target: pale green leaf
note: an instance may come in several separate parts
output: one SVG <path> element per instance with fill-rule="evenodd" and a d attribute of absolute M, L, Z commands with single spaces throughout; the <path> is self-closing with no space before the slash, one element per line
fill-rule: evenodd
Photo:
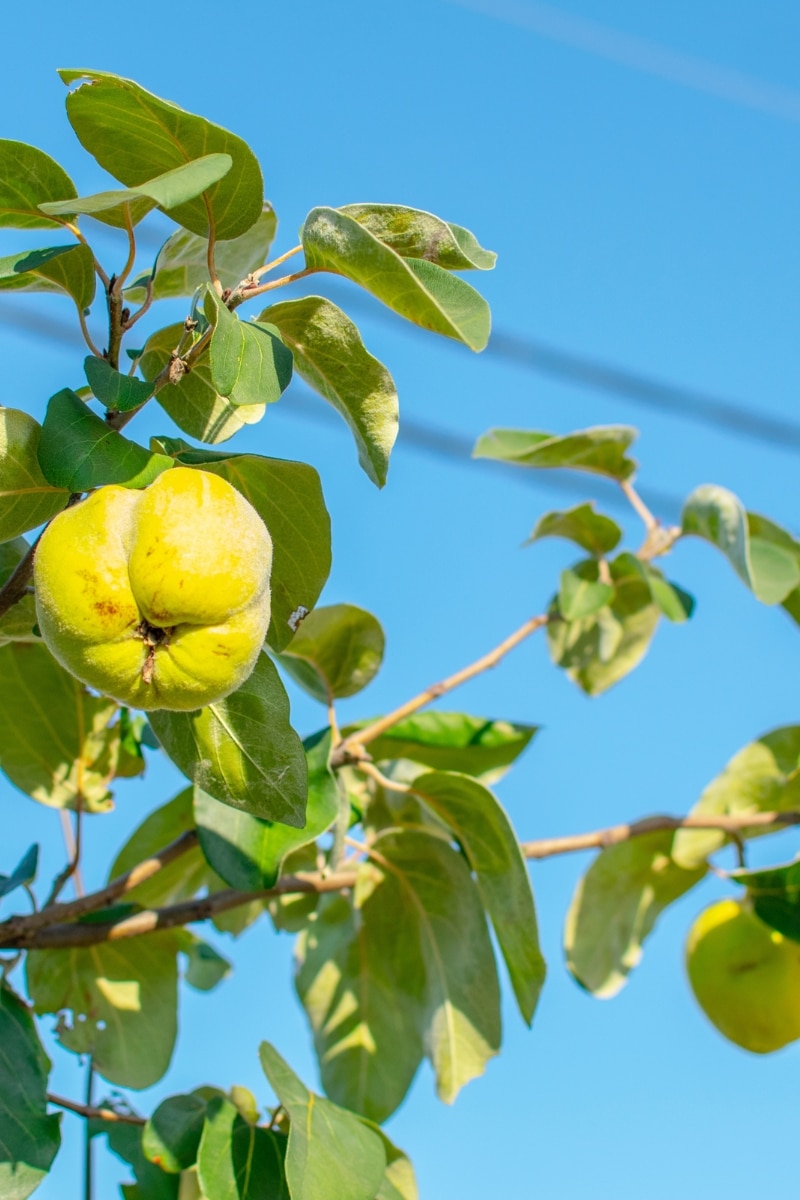
<path fill-rule="evenodd" d="M 380 241 L 402 257 L 425 259 L 449 270 L 492 269 L 496 262 L 496 254 L 481 247 L 472 233 L 462 227 L 448 223 L 425 211 L 400 205 L 378 204 L 349 204 L 341 207 L 338 211 L 354 219 Z"/>
<path fill-rule="evenodd" d="M 142 1150 L 146 1157 L 166 1172 L 175 1174 L 195 1164 L 207 1108 L 206 1102 L 197 1094 L 183 1094 L 170 1097 L 160 1103 L 145 1125 L 142 1136 Z"/>
<path fill-rule="evenodd" d="M 618 524 L 603 514 L 595 513 L 593 502 L 587 502 L 568 510 L 548 512 L 539 519 L 527 542 L 532 543 L 547 537 L 560 537 L 573 541 L 591 554 L 601 557 L 613 550 L 621 539 L 622 532 Z"/>
<path fill-rule="evenodd" d="M 498 428 L 491 430 L 478 439 L 473 452 L 474 458 L 485 458 L 531 468 L 566 468 L 600 474 L 619 480 L 627 480 L 634 472 L 637 464 L 624 454 L 637 436 L 637 430 L 626 426 L 599 426 L 563 435 L 555 435 L 543 432 Z"/>
<path fill-rule="evenodd" d="M 33 595 L 25 595 L 0 618 L 0 646 L 12 641 L 18 641 L 34 643 L 39 640 L 33 632 L 37 620 Z M 0 543 L 0 588 L 4 585 L 27 555 L 31 548 L 24 538 L 16 537 L 10 541 Z"/>
<path fill-rule="evenodd" d="M 559 612 L 565 620 L 570 621 L 591 616 L 610 602 L 614 596 L 614 588 L 609 584 L 582 578 L 573 571 L 567 569 L 561 573 L 558 601 Z"/>

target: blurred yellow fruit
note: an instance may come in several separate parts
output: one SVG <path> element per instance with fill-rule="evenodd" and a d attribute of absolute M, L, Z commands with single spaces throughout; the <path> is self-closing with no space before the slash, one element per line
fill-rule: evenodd
<path fill-rule="evenodd" d="M 37 618 L 44 641 L 57 660 L 84 683 L 125 704 L 142 709 L 194 710 L 230 694 L 252 673 L 270 620 L 271 539 L 259 515 L 240 493 L 218 475 L 177 466 L 163 473 L 143 492 L 108 485 L 56 517 L 47 528 L 37 548 L 34 576 Z"/>
<path fill-rule="evenodd" d="M 697 1001 L 718 1030 L 729 1040 L 754 1053 L 770 1053 L 800 1038 L 800 944 L 786 938 L 760 920 L 746 905 L 731 898 L 716 903 L 701 913 L 690 930 L 686 948 L 686 960 L 689 979 Z"/>

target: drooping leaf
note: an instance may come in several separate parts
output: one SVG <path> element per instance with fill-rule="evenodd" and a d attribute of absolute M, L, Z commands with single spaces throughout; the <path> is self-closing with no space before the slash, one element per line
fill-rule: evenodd
<path fill-rule="evenodd" d="M 177 384 L 168 383 L 159 389 L 156 398 L 160 405 L 184 432 L 202 442 L 216 444 L 227 440 L 246 425 L 257 423 L 264 415 L 265 407 L 263 403 L 236 406 L 227 398 L 219 395 L 212 382 L 210 367 L 207 356 L 201 358 Z M 180 343 L 185 331 L 183 323 L 178 323 L 164 328 L 151 335 L 145 345 L 139 365 L 145 379 L 152 383 L 169 362 L 172 353 Z"/>
<path fill-rule="evenodd" d="M 207 1102 L 195 1093 L 172 1096 L 161 1102 L 147 1122 L 142 1133 L 142 1150 L 146 1158 L 166 1172 L 176 1174 L 192 1166 L 196 1161 L 207 1108 Z"/>
<path fill-rule="evenodd" d="M 455 771 L 478 777 L 486 784 L 496 781 L 527 747 L 537 731 L 538 727 L 454 713 L 431 711 L 418 713 L 400 722 L 369 743 L 369 752 L 376 762 L 404 758 L 436 770 Z M 357 730 L 357 726 L 344 730 L 346 737 Z"/>
<path fill-rule="evenodd" d="M 731 872 L 731 877 L 746 888 L 755 914 L 769 926 L 793 941 L 800 942 L 800 863 L 796 860 L 787 864 L 767 869 L 749 870 L 742 869 Z"/>
<path fill-rule="evenodd" d="M 755 584 L 756 595 L 765 603 L 775 602 L 775 596 L 788 612 L 793 616 L 792 597 L 800 597 L 800 542 L 787 531 L 761 515 L 747 512 L 747 520 L 750 548 L 750 565 Z"/>
<path fill-rule="evenodd" d="M 28 850 L 9 876 L 0 874 L 0 898 L 9 894 L 21 886 L 32 883 L 35 878 L 38 868 L 39 846 L 35 843 Z"/>
<path fill-rule="evenodd" d="M 634 473 L 636 466 L 634 461 L 626 457 L 626 451 L 637 436 L 637 430 L 627 426 L 598 426 L 564 435 L 555 435 L 543 432 L 498 428 L 492 429 L 478 439 L 473 452 L 474 458 L 485 458 L 531 468 L 564 468 L 586 471 L 625 481 Z"/>
<path fill-rule="evenodd" d="M 146 1088 L 157 1082 L 169 1067 L 177 1032 L 177 934 L 170 929 L 134 939 L 107 942 L 83 948 L 30 950 L 26 959 L 27 989 L 37 1013 L 61 1014 L 57 1034 L 63 1047 L 78 1054 L 91 1054 L 94 1068 L 109 1082 L 134 1089 Z"/>
<path fill-rule="evenodd" d="M 134 226 L 156 207 L 168 211 L 199 196 L 228 173 L 233 162 L 229 154 L 208 154 L 168 171 L 133 188 L 100 192 L 86 197 L 49 202 L 41 205 L 42 211 L 48 215 L 70 218 L 76 215 L 88 215 L 112 227 L 126 228 L 128 221 Z"/>
<path fill-rule="evenodd" d="M 533 893 L 527 868 L 510 820 L 492 792 L 467 775 L 440 771 L 419 776 L 414 780 L 413 790 L 453 832 L 461 845 L 476 876 L 483 904 L 493 924 L 523 1019 L 530 1025 L 547 970 L 539 946 L 537 921 Z"/>
<path fill-rule="evenodd" d="M 271 650 L 282 651 L 291 640 L 303 614 L 313 608 L 329 575 L 331 564 L 331 540 L 330 521 L 317 472 L 307 464 L 251 455 L 242 455 L 200 464 L 202 468 L 220 476 L 239 490 L 262 517 L 273 539 L 273 561 L 271 577 L 272 614 L 267 640 Z"/>
<path fill-rule="evenodd" d="M 578 982 L 597 997 L 608 998 L 617 993 L 641 958 L 643 944 L 663 910 L 702 879 L 706 872 L 705 864 L 690 870 L 681 869 L 671 858 L 672 832 L 659 832 L 634 838 L 601 851 L 578 884 L 566 918 L 564 940 L 567 965 Z"/>
<path fill-rule="evenodd" d="M 209 351 L 209 361 L 212 381 L 218 393 L 227 398 L 236 406 L 275 403 L 291 381 L 293 362 L 291 350 L 285 345 L 276 326 L 253 321 L 242 321 L 221 302 L 210 288 L 206 296 L 205 311 L 207 318 L 214 328 Z"/>
<path fill-rule="evenodd" d="M 395 891 L 390 884 L 376 888 L 370 874 L 363 871 L 353 898 L 341 895 L 322 898 L 314 922 L 307 923 L 296 944 L 296 988 L 311 1025 L 325 1093 L 338 1104 L 377 1121 L 385 1121 L 404 1099 L 424 1054 L 422 1031 L 426 982 L 417 921 L 413 917 L 400 920 Z"/>
<path fill-rule="evenodd" d="M 591 616 L 610 602 L 614 596 L 614 587 L 610 584 L 583 578 L 571 570 L 566 570 L 561 573 L 558 600 L 559 611 L 565 620 L 570 621 Z"/>
<path fill-rule="evenodd" d="M 0 407 L 0 542 L 10 541 L 22 533 L 48 521 L 65 507 L 70 494 L 65 488 L 55 487 L 45 478 L 37 459 L 42 427 L 26 413 L 20 410 Z"/>
<path fill-rule="evenodd" d="M 0 138 L 0 227 L 23 229 L 52 228 L 55 223 L 38 208 L 41 203 L 53 200 L 68 199 L 76 195 L 74 184 L 66 172 L 47 154 L 35 147 L 18 141 Z"/>
<path fill-rule="evenodd" d="M 425 1051 L 433 1066 L 440 1098 L 451 1104 L 462 1086 L 482 1073 L 489 1058 L 498 1052 L 500 1041 L 499 987 L 486 921 L 477 890 L 464 859 L 439 837 L 412 830 L 400 832 L 389 831 L 379 835 L 373 843 L 374 863 L 384 860 L 378 892 L 393 910 L 395 923 L 417 921 L 419 944 L 425 968 L 422 1027 Z"/>
<path fill-rule="evenodd" d="M 38 1186 L 49 1170 L 60 1146 L 60 1116 L 47 1114 L 47 1084 L 51 1064 L 42 1047 L 29 1009 L 4 982 L 0 982 L 0 1086 L 0 1195 L 9 1200 L 25 1200 Z"/>
<path fill-rule="evenodd" d="M 434 263 L 419 258 L 402 258 L 349 215 L 331 208 L 317 207 L 310 212 L 301 231 L 307 266 L 312 269 L 332 271 L 345 276 L 368 290 L 390 308 L 415 324 L 462 342 L 474 350 L 481 351 L 488 342 L 490 319 L 488 305 L 471 286 Z"/>
<path fill-rule="evenodd" d="M 261 1064 L 272 1087 L 290 1118 L 289 1137 L 285 1163 L 286 1179 L 291 1200 L 315 1200 L 319 1197 L 330 1196 L 340 1200 L 373 1200 L 386 1170 L 386 1157 L 382 1141 L 352 1113 L 309 1091 L 273 1047 L 265 1041 L 260 1048 Z"/>
<path fill-rule="evenodd" d="M 254 225 L 262 210 L 263 183 L 258 162 L 246 143 L 224 129 L 150 93 L 132 81 L 106 72 L 60 69 L 59 74 L 65 84 L 82 83 L 67 97 L 67 115 L 79 141 L 100 165 L 128 187 L 135 187 L 150 179 L 209 153 L 230 155 L 234 163 L 230 171 L 201 196 L 171 209 L 168 215 L 180 225 L 205 238 L 209 233 L 209 226 L 218 240 L 234 239 Z"/>
<path fill-rule="evenodd" d="M 109 483 L 134 488 L 145 487 L 164 471 L 173 466 L 173 461 L 164 455 L 154 454 L 112 429 L 69 389 L 63 389 L 52 397 L 49 401 L 38 449 L 39 464 L 47 480 L 54 486 L 80 493 Z"/>
<path fill-rule="evenodd" d="M 492 269 L 496 262 L 496 254 L 481 247 L 472 233 L 462 227 L 448 223 L 425 211 L 400 205 L 378 204 L 349 204 L 337 210 L 354 219 L 380 241 L 402 257 L 425 259 L 449 270 Z"/>
<path fill-rule="evenodd" d="M 197 937 L 184 928 L 180 930 L 180 949 L 186 957 L 186 968 L 183 978 L 190 987 L 202 992 L 211 991 L 232 972 L 232 964 L 208 943 Z"/>
<path fill-rule="evenodd" d="M 338 795 L 335 781 L 328 767 L 330 732 L 308 738 L 305 744 L 308 763 L 308 795 L 305 826 L 300 829 L 258 818 L 242 811 L 232 812 L 229 806 L 221 804 L 199 789 L 195 791 L 194 812 L 202 849 L 208 862 L 218 875 L 232 887 L 246 891 L 273 887 L 288 854 L 302 846 L 314 841 L 334 823 L 338 810 Z"/>
<path fill-rule="evenodd" d="M 198 1155 L 198 1180 L 205 1200 L 289 1200 L 284 1167 L 287 1141 L 284 1135 L 257 1127 L 246 1120 L 230 1100 L 220 1097 L 212 1100 L 209 1104 Z"/>
<path fill-rule="evenodd" d="M 84 361 L 84 369 L 87 380 L 94 396 L 110 410 L 124 412 L 137 408 L 147 400 L 153 391 L 151 384 L 115 370 L 106 360 L 89 355 Z"/>
<path fill-rule="evenodd" d="M 88 811 L 103 812 L 112 807 L 109 784 L 114 775 L 119 743 L 118 726 L 110 724 L 118 708 L 114 700 L 90 695 L 84 686 L 58 664 L 43 645 L 14 642 L 0 647 L 0 767 L 14 785 L 40 803 L 61 808 L 80 806 Z"/>
<path fill-rule="evenodd" d="M 39 640 L 33 631 L 36 624 L 35 602 L 32 595 L 26 594 L 0 618 L 0 646 L 12 641 L 35 642 Z M 27 555 L 31 547 L 23 537 L 15 537 L 10 541 L 0 543 L 0 588 L 4 585 Z"/>
<path fill-rule="evenodd" d="M 159 251 L 152 270 L 154 300 L 192 296 L 198 288 L 209 282 L 207 239 L 185 230 L 177 230 L 164 244 Z M 234 240 L 219 243 L 215 250 L 215 265 L 218 276 L 224 288 L 233 288 L 253 271 L 264 263 L 275 235 L 277 220 L 271 205 L 265 204 L 258 220 L 243 234 Z M 139 304 L 145 299 L 147 276 L 125 289 L 125 298 Z"/>
<path fill-rule="evenodd" d="M 193 783 L 215 799 L 253 815 L 299 827 L 304 823 L 307 785 L 306 759 L 302 743 L 289 722 L 289 702 L 277 671 L 267 655 L 262 653 L 251 676 L 231 695 L 194 713 L 163 711 L 150 713 L 151 726 L 167 754 Z"/>
<path fill-rule="evenodd" d="M 350 604 L 317 607 L 306 618 L 278 659 L 287 671 L 310 695 L 324 703 L 357 694 L 370 683 L 380 669 L 385 645 L 384 632 L 378 620 L 367 611 Z"/>
<path fill-rule="evenodd" d="M 547 537 L 561 537 L 573 541 L 590 553 L 601 557 L 613 550 L 621 539 L 622 531 L 615 521 L 602 514 L 595 512 L 593 502 L 588 502 L 568 510 L 548 512 L 539 519 L 530 536 L 528 544 Z"/>
<path fill-rule="evenodd" d="M 268 307 L 258 318 L 277 327 L 284 341 L 292 352 L 297 373 L 342 415 L 353 433 L 357 445 L 360 464 L 371 480 L 380 487 L 385 485 L 390 454 L 397 435 L 398 423 L 398 400 L 395 384 L 387 369 L 366 350 L 357 327 L 336 305 L 322 297 L 310 296 Z"/>
<path fill-rule="evenodd" d="M 0 291 L 46 292 L 65 293 L 72 298 L 79 310 L 83 312 L 92 304 L 95 292 L 94 260 L 91 250 L 87 246 L 80 244 L 25 251 L 0 259 Z"/>
<path fill-rule="evenodd" d="M 691 811 L 692 816 L 746 815 L 774 811 L 787 811 L 800 807 L 800 724 L 777 728 L 744 747 L 729 762 L 721 774 L 709 784 Z M 729 837 L 721 831 L 682 829 L 676 834 L 673 852 L 674 861 L 687 868 L 696 866 L 727 843 Z M 738 836 L 745 839 L 763 834 L 764 829 L 740 829 Z"/>
<path fill-rule="evenodd" d="M 151 812 L 133 832 L 115 858 L 109 870 L 108 881 L 114 879 L 155 855 L 181 835 L 194 827 L 193 806 L 193 788 L 186 788 L 170 801 Z M 158 908 L 189 899 L 205 888 L 210 891 L 218 890 L 222 883 L 208 865 L 199 845 L 186 852 L 126 894 L 126 899 L 137 903 L 146 908 Z"/>

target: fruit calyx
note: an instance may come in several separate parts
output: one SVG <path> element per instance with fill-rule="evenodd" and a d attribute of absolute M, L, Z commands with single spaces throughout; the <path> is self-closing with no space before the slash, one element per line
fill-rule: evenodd
<path fill-rule="evenodd" d="M 164 627 L 152 626 L 144 617 L 135 630 L 135 636 L 142 640 L 148 648 L 147 654 L 141 670 L 142 682 L 148 686 L 153 680 L 155 668 L 155 657 L 156 649 L 160 646 L 169 647 L 170 639 L 174 631 L 174 626 Z"/>

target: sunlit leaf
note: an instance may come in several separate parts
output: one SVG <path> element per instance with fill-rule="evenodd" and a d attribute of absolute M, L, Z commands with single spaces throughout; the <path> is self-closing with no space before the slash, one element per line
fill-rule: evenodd
<path fill-rule="evenodd" d="M 375 237 L 402 257 L 425 259 L 449 270 L 492 269 L 496 262 L 497 255 L 481 247 L 472 233 L 462 227 L 448 223 L 425 211 L 400 205 L 378 204 L 349 204 L 337 210 L 354 219 Z"/>
<path fill-rule="evenodd" d="M 86 245 L 68 245 L 34 250 L 28 250 L 0 259 L 0 290 L 11 291 L 64 293 L 71 297 L 81 312 L 87 309 L 94 299 L 95 289 L 94 259 L 91 251 Z"/>
<path fill-rule="evenodd" d="M 385 645 L 384 632 L 378 620 L 367 611 L 350 604 L 317 607 L 304 619 L 297 632 L 279 657 L 281 663 L 292 677 L 310 694 L 323 703 L 357 694 L 370 683 L 380 669 Z"/>
<path fill-rule="evenodd" d="M 47 154 L 35 147 L 18 141 L 0 138 L 0 226 L 20 229 L 53 228 L 55 222 L 39 209 L 40 204 L 47 201 L 68 199 L 76 195 L 74 184 L 65 171 Z"/>
<path fill-rule="evenodd" d="M 275 326 L 252 321 L 242 321 L 221 302 L 213 291 L 209 289 L 205 304 L 206 315 L 214 330 L 210 345 L 209 360 L 212 381 L 217 392 L 238 407 L 272 403 L 278 400 L 292 379 L 293 357 L 290 349 L 283 342 Z"/>
<path fill-rule="evenodd" d="M 217 1098 L 210 1101 L 198 1154 L 198 1178 L 205 1200 L 289 1200 L 284 1171 L 286 1136 L 256 1126 L 244 1119 L 235 1105 L 225 1098 Z"/>
<path fill-rule="evenodd" d="M 539 519 L 530 536 L 529 543 L 549 537 L 560 537 L 573 541 L 588 552 L 598 556 L 604 556 L 616 547 L 622 536 L 622 531 L 616 522 L 602 514 L 595 512 L 593 503 L 589 502 L 564 511 L 554 511 L 546 513 Z"/>
<path fill-rule="evenodd" d="M 498 428 L 491 430 L 478 439 L 473 452 L 474 458 L 485 458 L 531 468 L 567 468 L 605 475 L 617 480 L 626 480 L 635 472 L 636 464 L 625 453 L 638 434 L 634 428 L 625 426 L 599 426 L 563 435 L 555 435 L 543 432 Z"/>

